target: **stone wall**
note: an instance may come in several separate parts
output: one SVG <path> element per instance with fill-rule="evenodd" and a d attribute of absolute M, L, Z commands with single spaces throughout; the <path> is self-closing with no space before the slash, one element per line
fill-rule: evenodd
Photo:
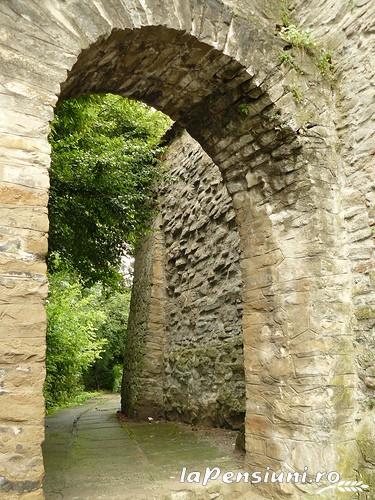
<path fill-rule="evenodd" d="M 42 498 L 43 467 L 40 444 L 43 436 L 43 383 L 45 340 L 45 258 L 48 227 L 48 128 L 57 99 L 93 92 L 112 92 L 139 99 L 167 113 L 191 134 L 217 165 L 233 202 L 240 241 L 243 288 L 243 329 L 246 390 L 246 447 L 249 466 L 319 470 L 338 470 L 348 479 L 355 477 L 359 462 L 358 441 L 362 456 L 362 472 L 370 478 L 374 457 L 368 452 L 375 427 L 369 402 L 373 395 L 370 348 L 373 313 L 370 227 L 372 222 L 370 185 L 373 181 L 373 33 L 375 4 L 369 0 L 291 0 L 292 15 L 301 29 L 311 29 L 320 46 L 332 48 L 336 71 L 331 79 L 320 70 L 317 54 L 302 50 L 280 37 L 281 14 L 280 1 L 236 0 L 82 0 L 34 2 L 7 0 L 1 3 L 0 147 L 1 231 L 0 265 L 1 281 L 0 323 L 1 351 L 1 385 L 0 428 L 7 441 L 1 442 L 0 485 L 4 497 Z M 296 64 L 286 64 L 285 54 L 294 55 Z M 287 491 L 299 499 L 299 490 Z"/>
<path fill-rule="evenodd" d="M 165 242 L 165 338 L 164 365 L 160 365 L 148 348 L 142 352 L 146 364 L 143 369 L 144 382 L 140 388 L 140 398 L 133 410 L 139 415 L 154 415 L 160 407 L 160 387 L 164 388 L 162 407 L 167 418 L 238 428 L 243 422 L 245 410 L 245 391 L 243 357 L 241 281 L 239 261 L 239 239 L 232 202 L 222 181 L 220 172 L 198 144 L 185 132 L 181 132 L 172 141 L 163 160 L 168 167 L 168 181 L 159 196 L 161 228 L 154 231 L 153 240 L 161 239 Z M 154 339 L 153 324 L 161 314 L 153 299 L 147 301 L 150 286 L 144 286 L 144 278 L 152 253 L 153 245 L 144 244 L 136 260 L 134 295 L 130 312 L 132 320 L 128 334 L 135 339 L 145 336 L 147 340 Z M 141 323 L 146 314 L 150 328 L 146 333 Z M 127 351 L 131 359 L 138 354 L 137 349 L 132 348 Z M 150 407 L 150 393 L 154 388 L 154 408 Z M 125 356 L 125 371 L 130 364 Z M 143 306 L 147 303 L 147 312 Z M 164 294 L 161 288 L 158 293 Z"/>
<path fill-rule="evenodd" d="M 165 358 L 165 369 L 166 377 L 164 387 L 165 407 L 167 418 L 180 418 L 189 422 L 201 422 L 237 428 L 243 423 L 245 412 L 245 392 L 242 323 L 242 283 L 241 279 L 239 237 L 232 201 L 224 184 L 219 170 L 201 148 L 186 132 L 174 140 L 168 149 L 166 161 L 170 166 L 171 183 L 162 195 L 161 208 L 166 246 L 167 306 L 167 346 Z"/>
<path fill-rule="evenodd" d="M 346 250 L 350 263 L 352 284 L 349 297 L 345 298 L 351 311 L 351 325 L 354 331 L 355 353 L 355 379 L 352 406 L 355 413 L 355 431 L 357 435 L 362 464 L 358 475 L 375 490 L 375 411 L 375 278 L 374 233 L 375 215 L 374 124 L 375 102 L 373 84 L 375 77 L 375 43 L 373 27 L 375 22 L 375 4 L 369 0 L 354 0 L 349 2 L 294 0 L 291 4 L 299 22 L 312 32 L 314 38 L 331 51 L 335 67 L 336 122 L 338 127 L 340 157 L 344 167 L 339 180 L 342 187 L 343 199 L 341 208 L 345 223 L 345 238 Z"/>
<path fill-rule="evenodd" d="M 132 417 L 144 418 L 148 416 L 158 417 L 164 415 L 163 388 L 162 382 L 164 377 L 163 366 L 166 322 L 165 315 L 165 295 L 166 291 L 164 254 L 165 250 L 163 234 L 160 228 L 161 218 L 157 217 L 153 225 L 152 232 L 143 239 L 137 250 L 134 267 L 134 276 L 128 324 L 128 332 L 126 340 L 123 378 L 122 387 L 122 411 Z"/>

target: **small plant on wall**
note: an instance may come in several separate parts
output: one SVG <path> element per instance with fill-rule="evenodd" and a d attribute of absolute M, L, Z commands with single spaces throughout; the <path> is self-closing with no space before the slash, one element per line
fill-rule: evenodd
<path fill-rule="evenodd" d="M 332 51 L 330 51 L 320 47 L 309 30 L 305 30 L 301 28 L 295 23 L 291 21 L 290 9 L 287 2 L 282 2 L 281 15 L 282 27 L 279 26 L 279 36 L 288 44 L 279 55 L 279 59 L 280 63 L 286 65 L 295 70 L 302 75 L 305 72 L 298 66 L 293 49 L 297 49 L 310 55 L 313 59 L 316 66 L 324 77 L 331 79 L 333 76 L 334 68 Z"/>
<path fill-rule="evenodd" d="M 281 27 L 280 36 L 286 41 L 290 43 L 294 47 L 301 48 L 306 50 L 315 48 L 316 44 L 310 32 L 306 30 L 305 31 L 300 29 L 294 24 L 289 24 L 291 25 Z"/>

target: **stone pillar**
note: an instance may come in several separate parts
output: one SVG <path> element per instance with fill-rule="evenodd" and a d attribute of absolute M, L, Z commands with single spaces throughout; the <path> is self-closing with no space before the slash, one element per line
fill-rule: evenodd
<path fill-rule="evenodd" d="M 244 332 L 245 372 L 247 387 L 246 444 L 248 462 L 255 470 L 269 466 L 274 470 L 288 470 L 303 471 L 306 465 L 311 472 L 336 470 L 347 479 L 355 479 L 353 472 L 357 459 L 353 433 L 354 404 L 352 398 L 355 383 L 352 335 L 350 324 L 350 276 L 341 214 L 340 164 L 333 150 L 327 149 L 323 152 L 317 152 L 312 156 L 302 156 L 296 163 L 291 159 L 285 163 L 270 163 L 271 170 L 261 169 L 247 175 L 248 190 L 235 193 L 233 197 L 241 239 L 243 257 L 241 265 L 244 283 Z M 289 185 L 286 169 L 301 171 Z M 282 486 L 283 492 L 292 493 L 293 486 Z M 326 175 L 331 170 L 338 178 Z"/>
<path fill-rule="evenodd" d="M 286 89 L 276 73 L 267 83 L 268 94 L 264 94 L 250 82 L 240 86 L 244 96 L 233 104 L 225 125 L 218 126 L 209 113 L 220 109 L 220 97 L 208 98 L 197 110 L 197 118 L 191 111 L 188 130 L 207 150 L 220 169 L 229 192 L 232 196 L 241 241 L 243 290 L 245 374 L 247 389 L 246 446 L 249 465 L 257 470 L 261 468 L 303 470 L 306 465 L 311 472 L 337 470 L 344 478 L 354 479 L 358 461 L 354 436 L 355 405 L 353 399 L 355 376 L 352 327 L 351 276 L 343 212 L 343 189 L 345 178 L 343 162 L 337 152 L 338 139 L 334 121 L 335 113 L 331 90 L 321 80 L 316 82 L 321 92 L 306 95 L 301 106 Z M 278 106 L 282 107 L 290 121 L 279 121 Z M 206 119 L 202 125 L 198 117 L 203 108 Z M 228 91 L 222 99 L 230 100 Z"/>
<path fill-rule="evenodd" d="M 165 296 L 166 290 L 164 254 L 164 241 L 163 234 L 160 228 L 161 219 L 159 215 L 154 223 L 152 232 L 144 238 L 138 249 L 135 262 L 134 276 L 124 360 L 124 370 L 122 390 L 122 411 L 128 415 L 143 419 L 149 416 L 158 417 L 163 416 L 163 394 L 165 327 Z"/>
<path fill-rule="evenodd" d="M 41 445 L 44 438 L 44 400 L 42 391 L 45 374 L 45 339 L 46 319 L 44 304 L 47 291 L 45 256 L 47 249 L 48 220 L 47 215 L 47 198 L 48 178 L 47 174 L 48 152 L 44 155 L 39 151 L 40 145 L 38 140 L 3 135 L 0 139 L 0 283 L 0 437 L 0 498 L 23 498 L 23 492 L 28 491 L 28 499 L 42 498 L 43 463 Z"/>

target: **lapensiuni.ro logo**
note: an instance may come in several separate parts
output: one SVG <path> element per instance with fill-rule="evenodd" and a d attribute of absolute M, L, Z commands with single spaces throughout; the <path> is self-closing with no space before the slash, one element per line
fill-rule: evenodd
<path fill-rule="evenodd" d="M 361 481 L 349 480 L 341 480 L 340 474 L 336 471 L 324 472 L 318 472 L 313 475 L 308 475 L 308 467 L 305 467 L 303 472 L 274 472 L 268 466 L 263 472 L 257 471 L 250 472 L 236 471 L 227 471 L 223 472 L 219 467 L 207 467 L 203 472 L 195 471 L 188 472 L 186 467 L 183 467 L 180 478 L 180 483 L 197 483 L 205 486 L 212 481 L 220 481 L 226 484 L 239 483 L 259 484 L 276 483 L 307 484 L 326 484 L 315 493 L 322 494 L 330 491 L 351 492 L 349 493 L 367 491 L 369 486 Z"/>

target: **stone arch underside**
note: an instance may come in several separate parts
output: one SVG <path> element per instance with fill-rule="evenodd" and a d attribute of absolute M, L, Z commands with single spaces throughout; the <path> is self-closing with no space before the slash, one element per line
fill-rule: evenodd
<path fill-rule="evenodd" d="M 49 145 L 46 137 L 61 84 L 61 99 L 91 92 L 112 92 L 142 100 L 168 114 L 191 134 L 219 167 L 235 209 L 242 251 L 245 371 L 247 390 L 246 443 L 248 463 L 253 467 L 265 467 L 322 470 L 351 470 L 355 455 L 353 444 L 353 403 L 351 397 L 354 374 L 348 301 L 349 276 L 339 211 L 341 163 L 335 150 L 336 133 L 329 113 L 320 111 L 332 107 L 327 89 L 317 92 L 312 101 L 310 120 L 322 133 L 315 133 L 295 118 L 293 99 L 284 85 L 277 55 L 284 43 L 276 36 L 271 22 L 261 16 L 244 20 L 219 1 L 131 1 L 85 2 L 52 0 L 41 5 L 13 0 L 1 3 L 0 16 L 6 23 L 1 52 L 0 100 L 5 120 L 1 123 L 0 162 L 2 238 L 0 254 L 2 324 L 0 328 L 5 364 L 0 374 L 2 382 L 0 421 L 6 440 L 0 464 L 2 480 L 0 487 L 10 498 L 31 491 L 40 499 L 43 474 L 42 450 L 44 409 L 42 387 L 44 377 L 46 270 Z"/>

